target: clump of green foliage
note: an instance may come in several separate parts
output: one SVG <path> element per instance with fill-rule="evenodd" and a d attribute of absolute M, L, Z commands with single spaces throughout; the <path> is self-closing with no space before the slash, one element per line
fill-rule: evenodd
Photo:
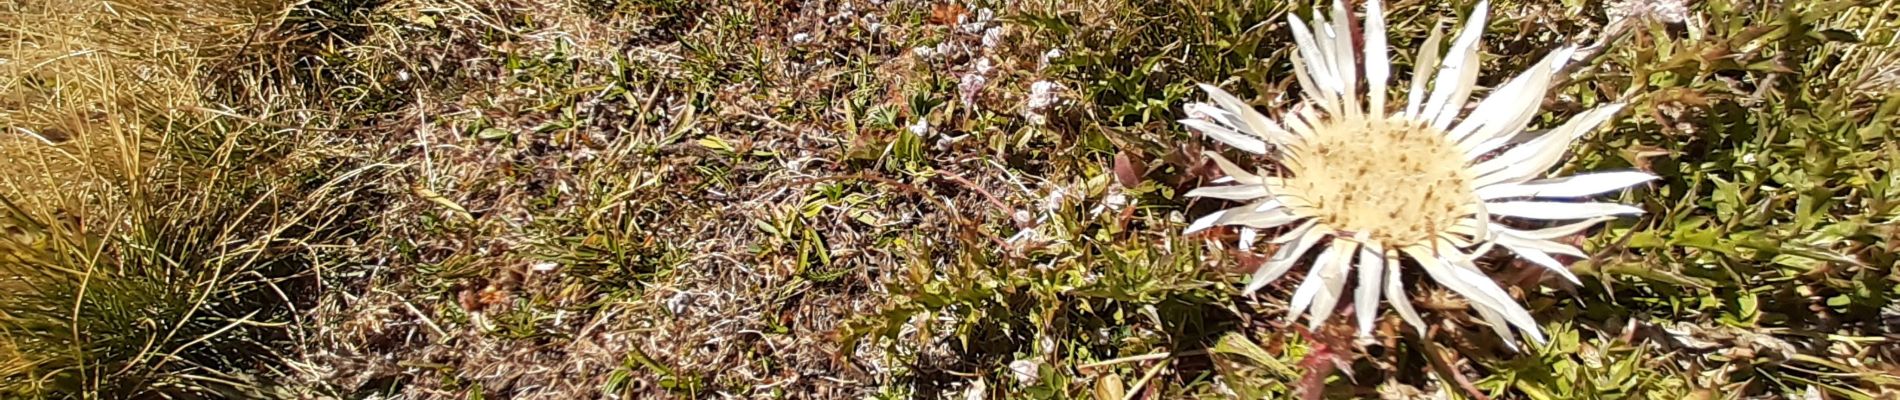
<path fill-rule="evenodd" d="M 45 209 L 0 198 L 0 219 L 14 234 L 0 241 L 0 273 L 6 273 L 9 295 L 0 299 L 0 332 L 20 358 L 0 374 L 0 388 L 13 395 L 103 396 L 112 398 L 165 397 L 252 397 L 276 393 L 264 392 L 295 354 L 300 309 L 309 307 L 315 278 L 311 269 L 321 261 L 312 247 L 335 243 L 348 229 L 334 225 L 348 217 L 347 197 L 323 175 L 343 172 L 311 170 L 288 176 L 259 168 L 286 156 L 257 153 L 272 151 L 250 131 L 216 133 L 173 130 L 164 146 L 182 146 L 155 153 L 195 162 L 152 168 L 153 175 L 122 183 L 135 189 L 112 197 L 112 203 L 83 210 Z M 305 202 L 305 196 L 324 199 L 322 203 Z"/>
<path fill-rule="evenodd" d="M 11 136 L 0 138 L 0 157 L 8 160 L 0 186 L 0 322 L 0 396 L 27 398 L 255 398 L 292 396 L 283 385 L 303 347 L 303 310 L 311 307 L 327 249 L 356 236 L 363 202 L 352 182 L 375 169 L 353 169 L 357 163 L 273 114 L 246 116 L 233 111 L 273 113 L 295 107 L 296 98 L 267 86 L 230 90 L 262 71 L 229 62 L 244 48 L 223 33 L 254 29 L 257 15 L 282 10 L 285 4 L 238 2 L 216 4 L 49 2 L 11 8 L 0 14 L 24 45 L 7 48 L 0 89 L 9 102 L 0 124 Z M 221 104 L 241 98 L 243 106 Z"/>
<path fill-rule="evenodd" d="M 1038 42 L 1068 52 L 1051 67 L 1080 103 L 1078 125 L 1071 141 L 1057 140 L 1042 178 L 1084 181 L 1083 198 L 1097 199 L 1117 173 L 1139 176 L 1122 189 L 1140 206 L 1119 215 L 1093 215 L 1074 205 L 1051 212 L 1057 246 L 1018 253 L 973 239 L 950 251 L 917 248 L 916 259 L 949 260 L 947 272 L 919 260 L 912 278 L 898 283 L 891 313 L 864 321 L 868 333 L 902 350 L 931 346 L 929 330 L 947 330 L 956 370 L 973 371 L 997 391 L 1044 399 L 1141 392 L 1175 396 L 1290 395 L 1312 354 L 1343 353 L 1350 376 L 1330 377 L 1328 395 L 1359 396 L 1424 388 L 1511 398 L 1667 398 L 1816 392 L 1843 398 L 1874 398 L 1895 393 L 1891 373 L 1896 276 L 1894 178 L 1896 108 L 1894 76 L 1894 1 L 1759 3 L 1721 0 L 1689 3 L 1693 17 L 1684 24 L 1650 20 L 1609 21 L 1598 11 L 1616 2 L 1568 1 L 1563 8 L 1516 1 L 1494 1 L 1483 71 L 1520 71 L 1536 56 L 1563 44 L 1602 44 L 1547 99 L 1544 125 L 1596 103 L 1621 100 L 1632 105 L 1608 130 L 1591 135 L 1575 151 L 1565 171 L 1639 168 L 1664 177 L 1662 183 L 1621 200 L 1645 205 L 1647 216 L 1592 233 L 1585 242 L 1594 257 L 1574 263 L 1585 284 L 1573 287 L 1512 273 L 1514 265 L 1496 266 L 1525 296 L 1554 341 L 1516 354 L 1463 330 L 1475 326 L 1441 296 L 1420 299 L 1436 318 L 1460 324 L 1416 338 L 1409 330 L 1385 330 L 1392 339 L 1366 348 L 1328 343 L 1327 334 L 1270 321 L 1284 292 L 1253 299 L 1233 298 L 1235 274 L 1220 273 L 1224 266 L 1257 262 L 1244 255 L 1207 254 L 1213 263 L 1199 264 L 1201 242 L 1173 234 L 1180 218 L 1210 211 L 1175 196 L 1204 174 L 1201 144 L 1173 125 L 1197 81 L 1218 84 L 1267 109 L 1283 108 L 1294 98 L 1284 15 L 1326 5 L 1191 0 L 1026 4 L 1005 17 Z M 1474 2 L 1388 4 L 1394 47 L 1420 39 L 1435 21 L 1461 16 Z M 1011 362 L 1034 360 L 1040 379 L 1018 380 Z M 919 370 L 900 373 L 922 381 L 963 379 Z M 1410 71 L 1410 54 L 1400 53 L 1393 71 Z"/>

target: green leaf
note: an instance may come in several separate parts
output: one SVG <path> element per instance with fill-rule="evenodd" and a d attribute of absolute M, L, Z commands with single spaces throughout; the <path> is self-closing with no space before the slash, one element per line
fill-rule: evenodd
<path fill-rule="evenodd" d="M 702 147 L 719 152 L 729 153 L 734 150 L 730 143 L 719 137 L 710 135 L 700 139 L 696 143 Z"/>
<path fill-rule="evenodd" d="M 509 131 L 497 128 L 484 128 L 477 133 L 477 138 L 482 140 L 491 141 L 497 141 L 506 139 L 514 135 Z"/>
<path fill-rule="evenodd" d="M 1229 354 L 1241 356 L 1254 364 L 1267 368 L 1282 377 L 1291 378 L 1297 378 L 1301 375 L 1292 367 L 1284 363 L 1243 335 L 1238 333 L 1228 333 L 1221 338 L 1212 351 L 1218 354 Z"/>

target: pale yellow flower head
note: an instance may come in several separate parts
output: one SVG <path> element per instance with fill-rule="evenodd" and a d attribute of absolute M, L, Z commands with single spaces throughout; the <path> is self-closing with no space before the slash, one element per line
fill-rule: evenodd
<path fill-rule="evenodd" d="M 1294 292 L 1290 312 L 1295 317 L 1306 315 L 1309 326 L 1323 323 L 1344 297 L 1349 275 L 1358 275 L 1352 298 L 1361 335 L 1369 335 L 1383 296 L 1405 321 L 1423 331 L 1425 324 L 1410 304 L 1399 274 L 1418 272 L 1470 300 L 1472 308 L 1509 342 L 1516 342 L 1512 326 L 1540 342 L 1544 339 L 1531 315 L 1473 262 L 1498 246 L 1575 282 L 1576 278 L 1556 256 L 1584 257 L 1580 248 L 1557 241 L 1616 216 L 1640 214 L 1643 210 L 1621 204 L 1573 201 L 1654 180 L 1654 175 L 1636 171 L 1603 172 L 1558 178 L 1542 176 L 1561 161 L 1569 145 L 1616 114 L 1623 105 L 1610 104 L 1587 110 L 1550 130 L 1528 130 L 1554 75 L 1568 63 L 1575 48 L 1558 48 L 1527 70 L 1497 86 L 1473 107 L 1466 107 L 1477 85 L 1479 40 L 1487 17 L 1487 4 L 1481 2 L 1445 50 L 1437 27 L 1422 47 L 1404 103 L 1386 101 L 1390 65 L 1381 3 L 1369 0 L 1365 11 L 1364 46 L 1356 49 L 1348 29 L 1315 13 L 1312 22 L 1289 16 L 1299 50 L 1294 65 L 1305 102 L 1276 121 L 1219 88 L 1203 85 L 1213 102 L 1189 104 L 1183 124 L 1231 147 L 1272 159 L 1288 171 L 1276 177 L 1247 171 L 1215 153 L 1208 153 L 1228 176 L 1187 194 L 1248 203 L 1202 217 L 1186 228 L 1188 234 L 1216 226 L 1238 226 L 1243 248 L 1251 247 L 1261 229 L 1283 229 L 1275 255 L 1252 276 L 1245 292 L 1253 292 L 1300 265 L 1308 266 L 1307 276 Z M 1555 225 L 1549 228 L 1523 231 L 1503 222 Z M 1348 20 L 1342 1 L 1331 8 L 1334 22 Z"/>

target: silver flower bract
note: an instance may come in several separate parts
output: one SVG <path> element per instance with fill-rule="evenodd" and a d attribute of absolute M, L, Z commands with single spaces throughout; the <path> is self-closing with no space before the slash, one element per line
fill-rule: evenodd
<path fill-rule="evenodd" d="M 1348 278 L 1356 273 L 1353 301 L 1360 335 L 1370 335 L 1382 295 L 1406 322 L 1422 331 L 1425 325 L 1410 303 L 1400 274 L 1418 273 L 1468 299 L 1472 308 L 1511 344 L 1517 341 L 1512 326 L 1539 342 L 1545 340 L 1532 316 L 1473 262 L 1497 246 L 1574 282 L 1576 278 L 1556 256 L 1584 257 L 1582 250 L 1558 240 L 1616 216 L 1640 214 L 1642 209 L 1619 204 L 1575 201 L 1650 181 L 1656 177 L 1637 171 L 1604 172 L 1544 179 L 1574 141 L 1616 115 L 1623 105 L 1610 104 L 1588 110 L 1549 130 L 1527 130 L 1553 77 L 1570 60 L 1575 48 L 1559 48 L 1525 71 L 1499 85 L 1465 113 L 1478 76 L 1479 42 L 1488 7 L 1481 2 L 1443 52 L 1441 27 L 1435 27 L 1421 49 L 1404 104 L 1386 99 L 1390 64 L 1381 2 L 1370 0 L 1365 8 L 1363 52 L 1355 49 L 1343 3 L 1333 4 L 1330 22 L 1316 12 L 1310 25 L 1296 16 L 1288 16 L 1299 49 L 1293 65 L 1305 102 L 1276 121 L 1217 87 L 1201 85 L 1213 102 L 1187 104 L 1184 125 L 1241 151 L 1273 158 L 1288 171 L 1282 177 L 1247 171 L 1211 151 L 1210 155 L 1227 176 L 1187 195 L 1245 202 L 1242 206 L 1213 213 L 1195 221 L 1185 231 L 1190 234 L 1215 226 L 1238 226 L 1243 248 L 1251 247 L 1262 229 L 1283 228 L 1275 255 L 1253 275 L 1244 291 L 1251 293 L 1289 272 L 1312 252 L 1305 280 L 1295 289 L 1290 306 L 1290 317 L 1305 315 L 1310 326 L 1324 323 L 1344 296 Z M 1512 228 L 1503 219 L 1555 226 L 1531 231 Z"/>

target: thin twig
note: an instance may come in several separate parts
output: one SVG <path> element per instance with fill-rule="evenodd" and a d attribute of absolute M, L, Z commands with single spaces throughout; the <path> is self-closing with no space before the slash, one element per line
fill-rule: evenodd
<path fill-rule="evenodd" d="M 447 332 L 440 326 L 433 321 L 429 316 L 416 307 L 410 302 L 399 295 L 395 293 L 378 288 L 372 290 L 397 298 L 402 305 L 409 311 L 414 314 L 427 326 L 439 336 L 448 337 Z"/>
<path fill-rule="evenodd" d="M 784 130 L 792 133 L 796 133 L 800 132 L 796 128 L 783 123 L 775 119 L 747 111 L 737 111 L 738 114 L 751 118 L 776 128 Z"/>
<path fill-rule="evenodd" d="M 1157 376 L 1162 369 L 1168 365 L 1168 363 L 1158 363 L 1149 369 L 1147 373 L 1135 382 L 1123 396 L 1121 400 L 1132 400 L 1140 393 L 1144 386 Z"/>
<path fill-rule="evenodd" d="M 1088 370 L 1122 363 L 1135 362 L 1169 358 L 1174 357 L 1184 357 L 1204 355 L 1208 352 L 1204 349 L 1199 350 L 1192 350 L 1180 352 L 1159 352 L 1133 356 L 1122 357 L 1078 366 L 1077 368 L 1081 370 Z"/>
<path fill-rule="evenodd" d="M 1462 374 L 1458 372 L 1455 365 L 1445 357 L 1446 352 L 1444 348 L 1428 338 L 1418 338 L 1413 342 L 1424 348 L 1422 352 L 1435 369 L 1439 370 L 1442 375 L 1448 375 L 1467 395 L 1479 400 L 1491 400 L 1487 396 Z"/>
<path fill-rule="evenodd" d="M 1556 77 L 1548 87 L 1554 89 L 1565 87 L 1574 82 L 1572 75 L 1580 66 L 1594 64 L 1594 59 L 1603 54 L 1605 50 L 1632 30 L 1632 24 L 1627 20 L 1620 20 L 1611 23 L 1591 46 L 1578 49 L 1576 53 L 1572 54 L 1570 62 L 1565 62 L 1562 68 L 1552 75 Z"/>
<path fill-rule="evenodd" d="M 952 182 L 960 184 L 973 190 L 983 197 L 993 206 L 1005 212 L 1005 218 L 1014 218 L 1014 208 L 1009 206 L 984 188 L 965 178 L 957 174 L 951 172 L 938 170 L 937 173 Z"/>

